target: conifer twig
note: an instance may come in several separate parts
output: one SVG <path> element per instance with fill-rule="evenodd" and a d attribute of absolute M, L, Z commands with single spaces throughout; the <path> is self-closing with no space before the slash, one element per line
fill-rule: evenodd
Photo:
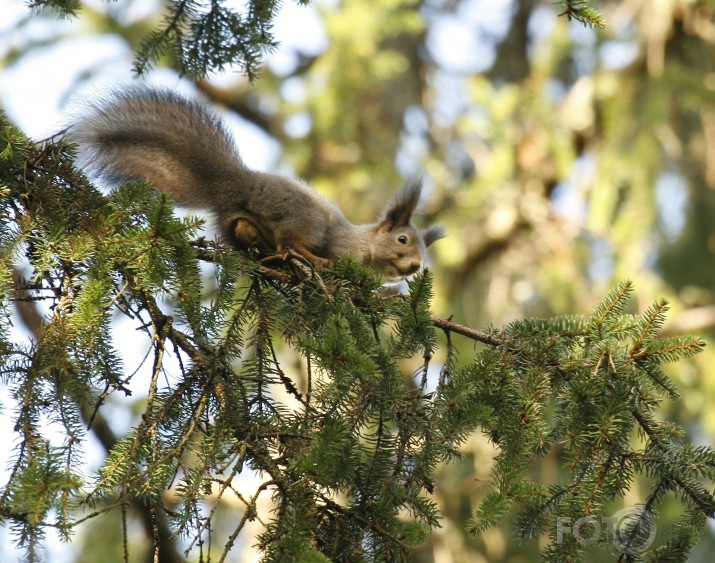
<path fill-rule="evenodd" d="M 447 319 L 435 317 L 430 317 L 433 325 L 447 332 L 453 332 L 488 345 L 497 347 L 504 343 L 499 339 L 485 332 L 470 328 Z"/>

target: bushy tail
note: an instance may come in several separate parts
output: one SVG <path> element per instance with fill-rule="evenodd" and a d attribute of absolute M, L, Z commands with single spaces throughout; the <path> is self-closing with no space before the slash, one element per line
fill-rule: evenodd
<path fill-rule="evenodd" d="M 179 204 L 202 207 L 215 207 L 221 195 L 213 193 L 212 187 L 227 186 L 237 182 L 245 170 L 231 137 L 217 116 L 207 109 L 171 91 L 134 87 L 122 90 L 92 104 L 69 128 L 70 137 L 79 145 L 78 164 L 90 174 L 111 183 L 135 179 L 149 179 L 161 190 L 171 194 Z"/>

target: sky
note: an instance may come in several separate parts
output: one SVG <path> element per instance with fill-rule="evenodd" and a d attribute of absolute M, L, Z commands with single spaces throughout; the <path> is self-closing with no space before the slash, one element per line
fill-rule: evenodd
<path fill-rule="evenodd" d="M 0 0 L 0 53 L 19 47 L 29 38 L 40 45 L 19 64 L 0 70 L 0 98 L 11 119 L 32 138 L 43 139 L 62 129 L 84 99 L 100 96 L 103 91 L 135 80 L 131 70 L 133 54 L 124 43 L 112 36 L 99 37 L 88 34 L 83 18 L 61 21 L 49 15 L 31 22 L 20 31 L 12 31 L 30 13 L 24 3 L 16 0 Z M 273 29 L 280 40 L 279 48 L 264 59 L 276 73 L 292 66 L 296 59 L 296 46 L 308 53 L 324 50 L 327 40 L 314 7 L 302 7 L 292 2 L 286 2 Z M 225 118 L 242 148 L 242 156 L 249 166 L 265 168 L 275 165 L 279 148 L 257 129 L 228 114 Z M 193 88 L 170 71 L 158 68 L 149 75 L 147 83 L 169 87 L 191 96 Z M 126 19 L 139 18 L 152 11 L 157 1 L 144 2 L 133 0 Z M 74 36 L 57 44 L 42 46 L 42 41 L 59 34 Z M 212 82 L 219 84 L 235 80 L 234 73 L 212 76 Z M 105 10 L 114 4 L 92 0 L 91 4 Z"/>

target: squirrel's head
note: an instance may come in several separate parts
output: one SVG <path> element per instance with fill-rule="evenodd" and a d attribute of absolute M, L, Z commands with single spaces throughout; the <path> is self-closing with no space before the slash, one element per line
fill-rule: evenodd
<path fill-rule="evenodd" d="M 370 256 L 368 258 L 371 267 L 386 277 L 389 282 L 401 281 L 418 271 L 424 264 L 426 248 L 446 234 L 445 230 L 440 224 L 421 231 L 412 225 L 411 219 L 420 197 L 422 189 L 421 180 L 406 185 L 397 192 L 377 223 L 372 226 L 373 232 Z"/>

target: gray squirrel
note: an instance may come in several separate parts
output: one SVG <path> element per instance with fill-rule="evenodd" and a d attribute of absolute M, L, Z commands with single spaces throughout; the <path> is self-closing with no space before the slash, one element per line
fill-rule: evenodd
<path fill-rule="evenodd" d="M 318 268 L 337 257 L 351 256 L 386 277 L 387 281 L 399 281 L 414 273 L 424 264 L 426 247 L 446 234 L 441 226 L 433 226 L 421 232 L 410 223 L 421 193 L 421 181 L 409 183 L 396 193 L 378 221 L 371 224 L 355 225 L 350 223 L 339 208 L 306 184 L 284 176 L 254 171 L 244 165 L 230 135 L 218 117 L 205 107 L 171 91 L 144 87 L 126 87 L 93 104 L 69 126 L 70 137 L 78 146 L 78 164 L 90 174 L 114 184 L 129 180 L 149 179 L 160 190 L 169 194 L 181 205 L 208 209 L 215 214 L 224 237 L 238 249 L 254 243 L 267 253 L 284 254 L 294 250 Z"/>

